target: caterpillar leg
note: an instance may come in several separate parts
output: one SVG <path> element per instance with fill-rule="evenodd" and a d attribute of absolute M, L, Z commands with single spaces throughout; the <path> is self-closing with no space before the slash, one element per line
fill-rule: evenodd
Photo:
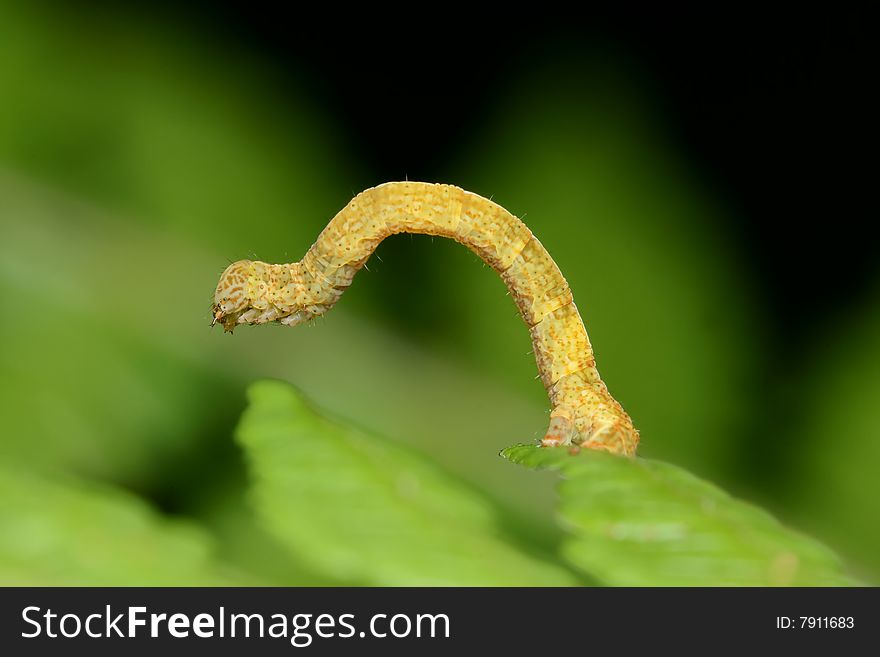
<path fill-rule="evenodd" d="M 549 447 L 565 445 L 569 445 L 575 442 L 575 431 L 573 422 L 566 416 L 551 414 L 551 419 L 549 427 L 542 441 L 542 446 Z"/>
<path fill-rule="evenodd" d="M 545 447 L 564 445 L 577 445 L 584 448 L 603 450 L 622 455 L 631 456 L 635 454 L 639 439 L 638 431 L 634 429 L 630 420 L 623 411 L 601 405 L 585 404 L 575 408 L 557 407 L 552 411 L 550 424 L 541 444 Z"/>

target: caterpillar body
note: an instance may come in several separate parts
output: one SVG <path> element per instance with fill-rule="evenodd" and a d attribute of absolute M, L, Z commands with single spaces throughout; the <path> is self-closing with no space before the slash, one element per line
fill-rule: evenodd
<path fill-rule="evenodd" d="M 338 300 L 383 238 L 399 233 L 416 233 L 448 237 L 467 246 L 500 275 L 506 284 L 530 333 L 539 372 L 551 402 L 550 425 L 541 443 L 546 446 L 573 444 L 633 456 L 640 437 L 627 413 L 609 393 L 596 368 L 593 349 L 567 283 L 551 256 L 523 222 L 493 201 L 451 185 L 414 182 L 389 182 L 361 192 L 331 220 L 301 261 L 287 264 L 271 264 L 243 259 L 230 265 L 222 274 L 214 296 L 213 323 L 219 323 L 230 333 L 238 324 L 280 323 L 291 327 L 327 312 Z"/>

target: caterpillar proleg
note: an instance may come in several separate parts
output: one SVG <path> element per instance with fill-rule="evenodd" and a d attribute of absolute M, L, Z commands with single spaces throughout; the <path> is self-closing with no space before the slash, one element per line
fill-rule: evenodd
<path fill-rule="evenodd" d="M 361 192 L 331 220 L 301 261 L 288 264 L 272 264 L 244 259 L 230 265 L 222 274 L 214 295 L 213 320 L 230 332 L 239 324 L 279 322 L 290 327 L 325 313 L 336 303 L 383 238 L 398 233 L 417 233 L 447 237 L 466 245 L 503 278 L 530 332 L 539 373 L 551 401 L 550 425 L 541 443 L 546 446 L 573 444 L 633 456 L 640 437 L 627 413 L 609 393 L 596 368 L 593 349 L 567 283 L 551 256 L 523 222 L 494 202 L 451 185 L 414 182 L 389 182 Z"/>

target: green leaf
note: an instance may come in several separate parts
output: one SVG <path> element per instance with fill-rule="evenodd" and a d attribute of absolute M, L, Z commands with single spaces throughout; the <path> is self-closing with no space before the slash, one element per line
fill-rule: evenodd
<path fill-rule="evenodd" d="M 136 497 L 108 486 L 91 485 L 75 480 L 55 481 L 2 466 L 0 474 L 0 586 L 71 585 L 106 586 L 218 586 L 244 583 L 233 572 L 225 572 L 212 557 L 213 544 L 208 535 L 191 524 L 165 519 Z"/>
<path fill-rule="evenodd" d="M 785 528 L 763 510 L 734 499 L 716 487 L 670 464 L 642 459 L 631 459 L 585 450 L 573 455 L 566 448 L 549 449 L 523 444 L 502 451 L 509 460 L 533 468 L 552 468 L 564 475 L 560 485 L 561 517 L 570 535 L 563 545 L 563 557 L 577 568 L 609 585 L 650 586 L 737 585 L 750 586 L 791 585 L 844 585 L 854 583 L 842 574 L 836 557 L 820 543 Z"/>
<path fill-rule="evenodd" d="M 254 481 L 253 500 L 268 529 L 308 565 L 340 581 L 380 585 L 570 585 L 578 582 L 569 572 L 535 558 L 501 536 L 497 509 L 478 493 L 409 450 L 378 437 L 327 420 L 312 412 L 289 385 L 274 381 L 260 381 L 249 388 L 249 405 L 236 434 L 246 451 Z"/>

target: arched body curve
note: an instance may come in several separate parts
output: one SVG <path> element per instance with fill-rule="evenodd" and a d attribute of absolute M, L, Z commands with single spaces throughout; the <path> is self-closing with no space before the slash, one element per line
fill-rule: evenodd
<path fill-rule="evenodd" d="M 635 454 L 639 436 L 626 412 L 607 390 L 598 373 L 590 341 L 566 280 L 545 248 L 522 221 L 496 203 L 455 186 L 407 181 L 386 183 L 360 193 L 330 221 L 300 262 L 275 265 L 247 259 L 231 264 L 222 275 L 214 296 L 213 317 L 229 332 L 237 325 L 276 322 L 291 326 L 326 312 L 336 303 L 383 238 L 399 233 L 416 233 L 448 237 L 468 247 L 497 272 L 505 282 L 530 333 L 538 369 L 552 406 L 550 425 L 543 440 L 544 445 L 574 444 L 629 455 Z"/>

